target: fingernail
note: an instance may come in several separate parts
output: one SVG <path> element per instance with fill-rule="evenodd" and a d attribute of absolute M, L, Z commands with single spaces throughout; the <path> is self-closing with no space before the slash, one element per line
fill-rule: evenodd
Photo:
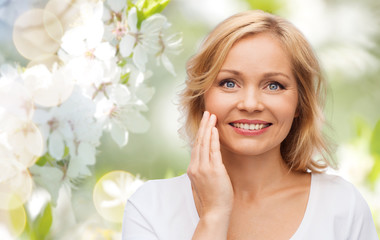
<path fill-rule="evenodd" d="M 204 117 L 208 115 L 210 113 L 208 111 L 204 111 L 203 116 Z"/>

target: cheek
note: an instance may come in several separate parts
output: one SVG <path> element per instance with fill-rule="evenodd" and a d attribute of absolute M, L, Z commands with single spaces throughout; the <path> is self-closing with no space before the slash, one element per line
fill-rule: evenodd
<path fill-rule="evenodd" d="M 221 96 L 221 94 L 218 94 L 218 92 L 212 89 L 211 89 L 205 93 L 204 98 L 205 110 L 210 112 L 211 113 L 216 115 L 217 117 L 218 118 L 222 116 L 224 107 L 226 105 L 225 102 Z"/>
<path fill-rule="evenodd" d="M 297 106 L 298 102 L 297 95 L 291 95 L 287 96 L 283 96 L 276 98 L 272 98 L 270 102 L 270 108 L 271 108 L 274 115 L 277 115 L 278 120 L 281 122 L 286 122 L 290 124 L 296 116 L 297 114 Z"/>

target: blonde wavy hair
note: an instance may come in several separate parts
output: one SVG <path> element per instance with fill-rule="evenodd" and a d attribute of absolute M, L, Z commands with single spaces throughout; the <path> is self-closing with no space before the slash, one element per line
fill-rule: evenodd
<path fill-rule="evenodd" d="M 199 127 L 200 120 L 205 109 L 203 96 L 216 78 L 229 51 L 235 42 L 248 35 L 263 33 L 270 33 L 280 41 L 291 60 L 292 70 L 297 81 L 299 99 L 297 109 L 298 116 L 294 120 L 288 135 L 281 144 L 281 153 L 285 162 L 291 170 L 304 172 L 308 171 L 321 172 L 328 166 L 335 167 L 332 156 L 331 146 L 323 135 L 321 129 L 324 120 L 322 110 L 326 94 L 326 82 L 322 75 L 320 66 L 311 46 L 300 31 L 288 21 L 280 17 L 258 10 L 251 10 L 234 15 L 220 23 L 206 38 L 198 51 L 187 63 L 187 77 L 185 89 L 180 93 L 180 110 L 183 115 L 183 125 L 179 133 L 186 138 L 192 146 Z M 319 155 L 319 159 L 315 159 L 315 155 Z"/>

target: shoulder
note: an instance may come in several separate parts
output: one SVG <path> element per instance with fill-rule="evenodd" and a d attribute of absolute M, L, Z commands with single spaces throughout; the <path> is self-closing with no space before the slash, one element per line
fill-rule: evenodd
<path fill-rule="evenodd" d="M 313 174 L 315 191 L 316 197 L 318 199 L 318 203 L 324 208 L 332 213 L 347 217 L 347 219 L 359 219 L 372 218 L 371 213 L 369 207 L 367 203 L 361 194 L 355 186 L 351 183 L 339 176 L 330 174 L 322 173 L 316 173 L 318 174 Z"/>
<path fill-rule="evenodd" d="M 359 192 L 354 185 L 343 178 L 337 175 L 330 174 L 324 173 L 313 173 L 314 186 L 319 195 L 328 197 L 331 200 L 335 200 L 340 201 L 344 199 L 347 200 L 352 199 L 350 200 L 360 201 L 364 200 Z"/>
<path fill-rule="evenodd" d="M 129 239 L 150 239 L 191 239 L 192 234 L 196 226 L 197 220 L 197 214 L 194 203 L 191 188 L 191 183 L 187 175 L 185 174 L 180 176 L 168 179 L 149 180 L 145 183 L 128 199 L 124 213 L 123 228 L 124 236 Z"/>
<path fill-rule="evenodd" d="M 139 188 L 136 191 L 128 200 L 128 201 L 137 206 L 142 205 L 147 205 L 153 207 L 156 205 L 171 204 L 175 201 L 186 197 L 188 192 L 191 187 L 190 182 L 186 174 L 180 176 L 168 179 L 162 179 L 150 180 L 146 182 Z"/>
<path fill-rule="evenodd" d="M 186 174 L 183 174 L 183 175 L 167 179 L 160 179 L 150 180 L 146 182 L 140 187 L 136 190 L 136 192 L 132 195 L 131 199 L 138 198 L 142 196 L 140 195 L 149 195 L 156 194 L 161 193 L 159 194 L 165 193 L 169 194 L 176 190 L 176 189 L 180 189 L 189 184 L 189 180 Z"/>
<path fill-rule="evenodd" d="M 323 173 L 320 174 L 313 174 L 315 191 L 318 207 L 320 214 L 327 215 L 336 223 L 339 222 L 344 221 L 346 226 L 348 226 L 353 236 L 355 231 L 359 232 L 363 229 L 368 229 L 367 232 L 372 232 L 374 228 L 374 224 L 369 206 L 357 188 L 351 183 L 339 176 Z"/>

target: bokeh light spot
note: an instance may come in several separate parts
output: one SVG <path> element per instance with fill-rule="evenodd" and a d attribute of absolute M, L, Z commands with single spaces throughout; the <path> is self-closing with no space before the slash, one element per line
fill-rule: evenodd
<path fill-rule="evenodd" d="M 61 62 L 61 61 L 57 55 L 53 54 L 50 54 L 46 55 L 42 55 L 32 60 L 28 63 L 27 68 L 30 68 L 34 66 L 42 64 L 46 66 L 50 71 L 52 70 L 54 65 L 56 64 L 60 64 Z"/>
<path fill-rule="evenodd" d="M 95 186 L 93 193 L 93 199 L 95 207 L 99 214 L 107 220 L 113 222 L 122 223 L 124 208 L 128 198 L 136 191 L 136 189 L 142 185 L 143 181 L 142 181 L 131 174 L 125 171 L 114 171 L 106 174 L 98 180 Z"/>
<path fill-rule="evenodd" d="M 9 232 L 9 233 L 12 237 L 16 237 L 18 236 L 24 231 L 26 223 L 26 215 L 25 210 L 22 204 L 20 204 L 20 206 L 14 209 L 10 210 L 1 210 L 0 208 L 0 225 L 4 226 Z"/>
<path fill-rule="evenodd" d="M 39 129 L 33 122 L 29 121 L 26 122 L 20 121 L 10 132 L 8 135 L 8 142 L 12 149 L 13 154 L 14 158 L 26 168 L 31 167 L 42 154 L 44 145 L 43 142 L 43 137 Z"/>
<path fill-rule="evenodd" d="M 79 7 L 75 7 L 77 6 L 73 3 L 76 3 L 80 1 L 64 0 L 50 0 L 45 6 L 45 10 L 54 14 L 59 20 L 62 25 L 62 27 L 64 32 L 74 25 L 73 24 L 80 16 L 80 11 Z"/>
<path fill-rule="evenodd" d="M 13 40 L 16 48 L 22 56 L 30 60 L 38 58 L 44 55 L 56 53 L 60 46 L 60 42 L 59 41 L 63 34 L 61 24 L 55 15 L 43 9 L 31 9 L 20 16 L 15 22 L 13 32 Z"/>
<path fill-rule="evenodd" d="M 7 174 L 8 178 L 2 178 L 0 182 L 0 209 L 7 210 L 11 210 L 19 208 L 23 204 L 28 200 L 31 194 L 32 190 L 32 185 L 33 181 L 27 169 L 17 169 L 17 167 L 13 167 L 12 169 L 8 168 L 8 170 L 12 170 L 13 174 Z"/>

